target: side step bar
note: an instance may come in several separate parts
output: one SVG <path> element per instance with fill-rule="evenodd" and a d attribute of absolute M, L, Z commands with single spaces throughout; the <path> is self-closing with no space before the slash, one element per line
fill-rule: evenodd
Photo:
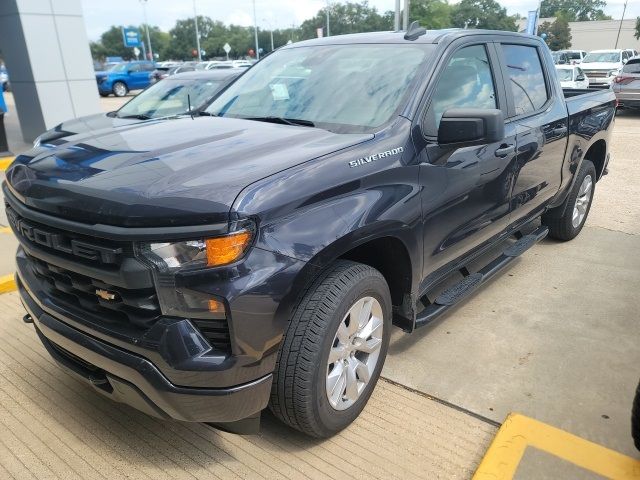
<path fill-rule="evenodd" d="M 440 294 L 436 299 L 417 315 L 414 326 L 415 329 L 428 325 L 446 312 L 477 289 L 519 256 L 547 236 L 548 230 L 547 226 L 542 226 L 529 234 L 521 237 L 514 243 L 505 249 L 503 253 L 476 273 L 470 274 L 465 269 L 461 270 L 466 273 L 465 278 Z"/>

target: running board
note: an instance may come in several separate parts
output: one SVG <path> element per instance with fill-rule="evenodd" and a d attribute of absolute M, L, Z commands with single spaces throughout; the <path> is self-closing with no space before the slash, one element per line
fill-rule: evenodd
<path fill-rule="evenodd" d="M 470 274 L 465 270 L 466 277 L 456 284 L 442 292 L 433 302 L 417 315 L 414 326 L 415 329 L 428 325 L 438 318 L 485 283 L 519 256 L 548 235 L 548 230 L 547 226 L 541 226 L 530 234 L 524 236 L 505 249 L 503 253 L 476 273 Z"/>

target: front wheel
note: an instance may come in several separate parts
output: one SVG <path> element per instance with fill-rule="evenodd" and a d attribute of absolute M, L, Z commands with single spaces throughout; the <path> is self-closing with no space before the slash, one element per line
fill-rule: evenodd
<path fill-rule="evenodd" d="M 637 388 L 632 408 L 632 417 L 631 421 L 632 425 L 632 436 L 635 445 L 638 450 L 640 450 L 640 383 Z"/>
<path fill-rule="evenodd" d="M 595 167 L 591 161 L 584 159 L 576 175 L 576 180 L 565 202 L 560 206 L 545 213 L 542 217 L 542 223 L 549 227 L 549 236 L 556 239 L 565 241 L 573 239 L 579 234 L 583 227 L 591 207 L 595 189 L 596 175 Z"/>
<path fill-rule="evenodd" d="M 116 97 L 125 97 L 128 91 L 127 86 L 122 82 L 115 82 L 112 88 L 113 92 Z"/>
<path fill-rule="evenodd" d="M 306 434 L 316 437 L 328 437 L 345 428 L 356 419 L 366 404 L 378 380 L 388 349 L 391 324 L 391 300 L 388 286 L 383 276 L 375 268 L 349 261 L 338 261 L 320 276 L 301 299 L 288 326 L 277 360 L 269 408 L 281 421 Z"/>

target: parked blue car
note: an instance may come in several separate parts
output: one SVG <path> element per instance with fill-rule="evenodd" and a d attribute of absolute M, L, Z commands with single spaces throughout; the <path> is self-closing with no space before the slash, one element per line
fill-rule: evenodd
<path fill-rule="evenodd" d="M 130 91 L 144 89 L 150 85 L 150 75 L 156 68 L 154 62 L 146 61 L 135 61 L 133 62 L 124 62 L 115 65 L 108 70 L 103 72 L 96 72 L 96 78 L 100 95 L 105 97 L 112 94 L 118 97 L 123 97 Z"/>

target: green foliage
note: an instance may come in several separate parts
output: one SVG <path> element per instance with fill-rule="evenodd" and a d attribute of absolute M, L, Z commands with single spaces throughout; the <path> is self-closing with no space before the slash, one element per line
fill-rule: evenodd
<path fill-rule="evenodd" d="M 605 14 L 603 9 L 606 7 L 607 3 L 605 0 L 543 0 L 541 7 L 541 12 L 540 16 L 543 18 L 552 17 L 563 15 L 568 22 L 577 21 L 602 20 L 612 19 L 611 17 Z"/>
<path fill-rule="evenodd" d="M 572 37 L 567 19 L 561 14 L 553 23 L 545 22 L 540 25 L 538 30 L 539 34 L 546 33 L 547 36 L 545 40 L 547 44 L 552 51 L 567 49 L 571 47 L 571 41 Z"/>
<path fill-rule="evenodd" d="M 634 35 L 637 40 L 640 40 L 640 16 L 636 18 L 635 33 Z"/>
<path fill-rule="evenodd" d="M 455 6 L 452 16 L 452 20 L 453 26 L 461 28 L 472 28 L 502 30 L 517 31 L 516 17 L 507 15 L 506 8 L 501 7 L 499 3 L 494 0 L 463 0 Z"/>
<path fill-rule="evenodd" d="M 418 20 L 427 29 L 462 27 L 516 31 L 516 17 L 511 16 L 494 0 L 463 0 L 459 3 L 451 3 L 447 0 L 411 0 L 410 21 Z M 201 49 L 205 51 L 204 59 L 227 57 L 222 47 L 228 42 L 231 47 L 230 58 L 244 58 L 254 47 L 254 28 L 223 24 L 205 16 L 198 16 L 198 23 Z M 331 35 L 378 31 L 388 31 L 393 29 L 394 11 L 380 13 L 365 0 L 361 2 L 332 2 L 329 9 Z M 196 48 L 195 28 L 193 18 L 180 19 L 169 32 L 163 32 L 156 26 L 148 26 L 154 53 L 159 55 L 159 60 L 190 60 L 194 58 L 192 53 Z M 321 9 L 314 17 L 305 21 L 297 28 L 273 30 L 274 49 L 284 45 L 289 41 L 297 41 L 316 37 L 318 28 L 326 28 L 326 9 Z M 94 59 L 103 59 L 107 56 L 120 56 L 126 59 L 134 59 L 133 49 L 123 47 L 121 26 L 113 26 L 103 33 L 99 41 L 90 43 L 91 51 Z M 259 44 L 265 53 L 271 51 L 271 31 L 264 29 L 258 29 Z M 146 44 L 145 26 L 139 26 L 140 33 Z M 556 3 L 562 0 L 544 0 Z M 596 0 L 577 0 L 582 1 L 600 1 Z"/>
<path fill-rule="evenodd" d="M 418 20 L 420 25 L 428 29 L 437 29 L 450 28 L 452 25 L 452 15 L 454 8 L 445 0 L 413 0 L 410 4 L 410 17 L 412 21 Z"/>
<path fill-rule="evenodd" d="M 387 31 L 393 29 L 393 16 L 379 14 L 376 8 L 370 6 L 366 0 L 360 3 L 347 2 L 343 4 L 335 2 L 329 6 L 330 30 L 331 35 L 337 35 L 376 31 Z M 321 9 L 314 17 L 303 22 L 299 29 L 299 33 L 300 39 L 308 39 L 317 37 L 317 28 L 326 27 L 326 9 Z"/>

